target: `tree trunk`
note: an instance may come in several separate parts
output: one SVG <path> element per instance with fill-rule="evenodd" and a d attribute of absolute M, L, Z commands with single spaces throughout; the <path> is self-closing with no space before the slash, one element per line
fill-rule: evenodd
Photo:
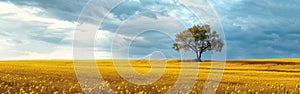
<path fill-rule="evenodd" d="M 201 62 L 202 62 L 201 58 L 202 54 L 202 51 L 199 55 L 198 61 Z"/>
<path fill-rule="evenodd" d="M 200 50 L 199 55 L 197 55 L 197 58 L 198 62 L 202 62 L 201 58 L 202 56 L 203 50 Z"/>

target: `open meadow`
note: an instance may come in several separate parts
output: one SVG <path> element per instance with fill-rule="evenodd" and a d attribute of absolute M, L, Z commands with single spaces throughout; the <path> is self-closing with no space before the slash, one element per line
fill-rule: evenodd
<path fill-rule="evenodd" d="M 238 60 L 228 60 L 225 67 L 223 77 L 216 93 L 221 94 L 296 94 L 300 94 L 300 59 L 285 58 L 287 59 L 260 59 Z M 0 93 L 8 94 L 9 93 L 39 93 L 43 94 L 56 93 L 60 94 L 65 93 L 65 94 L 76 93 L 83 93 L 79 83 L 76 78 L 73 61 L 71 60 L 24 60 L 22 61 L 0 61 Z M 167 92 L 173 86 L 177 79 L 181 66 L 180 68 L 181 63 L 196 63 L 194 62 L 181 62 L 178 60 L 167 60 L 166 70 L 160 79 L 156 82 L 149 85 L 136 85 L 126 81 L 119 76 L 111 60 L 97 60 L 98 67 L 101 74 L 106 81 L 105 83 L 98 83 L 107 85 L 113 89 L 117 93 L 149 93 L 154 94 Z M 201 68 L 186 67 L 184 68 L 199 69 L 199 74 L 198 79 L 193 88 L 192 94 L 200 93 L 204 85 L 210 71 L 211 62 L 207 61 L 199 63 Z M 131 63 L 135 70 L 141 73 L 145 73 L 149 71 L 151 67 L 147 60 L 131 60 Z M 104 87 L 100 86 L 99 87 L 91 88 L 85 91 L 101 90 Z"/>

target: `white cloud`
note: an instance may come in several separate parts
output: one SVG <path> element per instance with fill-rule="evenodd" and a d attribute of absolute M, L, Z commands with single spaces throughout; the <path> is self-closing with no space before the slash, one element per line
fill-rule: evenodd
<path fill-rule="evenodd" d="M 75 22 L 66 21 L 48 17 L 44 14 L 46 11 L 37 7 L 26 6 L 26 7 L 22 6 L 18 6 L 12 3 L 8 2 L 0 2 L 0 25 L 1 23 L 0 32 L 0 47 L 1 51 L 0 59 L 55 59 L 60 59 L 64 58 L 71 59 L 72 57 L 72 48 L 70 44 L 65 44 L 55 43 L 55 41 L 68 41 L 68 42 L 72 41 L 73 32 L 75 27 L 77 23 Z M 34 35 L 38 38 L 33 38 Z"/>
<path fill-rule="evenodd" d="M 22 59 L 20 60 L 29 59 L 68 59 L 72 58 L 73 54 L 72 56 L 72 47 L 56 47 L 56 50 L 49 53 L 42 53 L 34 52 L 26 51 L 22 54 L 24 55 L 17 56 L 12 58 L 7 58 L 10 59 Z"/>
<path fill-rule="evenodd" d="M 140 0 L 130 0 L 128 1 L 132 1 L 136 2 L 141 3 Z"/>
<path fill-rule="evenodd" d="M 95 54 L 95 58 L 98 59 L 108 59 L 112 58 L 112 53 L 110 52 L 101 52 L 95 51 L 94 54 Z"/>
<path fill-rule="evenodd" d="M 60 29 L 71 28 L 75 28 L 76 24 L 75 22 L 72 22 L 60 20 L 53 18 L 42 17 L 41 14 L 43 14 L 44 10 L 41 9 L 36 7 L 23 7 L 17 6 L 9 2 L 0 2 L 0 6 L 2 7 L 0 10 L 0 16 L 2 16 L 1 20 L 2 19 L 8 20 L 10 19 L 27 22 L 36 22 L 34 21 L 41 23 L 47 23 L 48 25 L 48 29 Z M 10 14 L 9 15 L 5 16 L 6 14 Z"/>
<path fill-rule="evenodd" d="M 26 6 L 27 7 L 21 7 L 17 6 L 14 4 L 10 2 L 0 2 L 0 6 L 2 7 L 0 10 L 0 14 L 9 14 L 13 13 L 11 14 L 18 13 L 22 14 L 26 17 L 28 17 L 29 14 L 37 14 L 43 12 L 43 10 L 39 8 Z"/>
<path fill-rule="evenodd" d="M 49 53 L 41 53 L 28 51 L 24 51 L 22 55 L 9 58 L 0 58 L 0 60 L 22 60 L 39 59 L 47 59 L 45 60 L 50 59 L 72 59 L 73 57 L 73 48 L 68 46 L 59 46 L 61 47 L 56 47 L 56 50 Z M 111 58 L 112 56 L 111 52 L 99 51 L 94 51 L 95 58 L 98 59 L 104 59 Z"/>

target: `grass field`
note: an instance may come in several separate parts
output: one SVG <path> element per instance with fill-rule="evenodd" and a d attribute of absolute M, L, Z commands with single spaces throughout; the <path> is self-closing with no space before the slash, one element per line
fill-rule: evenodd
<path fill-rule="evenodd" d="M 223 77 L 216 93 L 221 94 L 269 94 L 300 94 L 300 59 L 285 58 L 287 59 L 260 59 L 238 60 L 228 60 L 225 67 Z M 0 93 L 40 93 L 42 94 L 55 93 L 61 94 L 64 93 L 68 94 L 71 93 L 82 93 L 82 90 L 76 78 L 73 64 L 71 60 L 25 60 L 21 61 L 0 61 Z M 106 81 L 107 82 L 98 84 L 107 85 L 113 89 L 117 93 L 149 93 L 153 94 L 160 93 L 164 93 L 169 90 L 173 86 L 177 79 L 181 63 L 177 60 L 168 60 L 167 63 L 166 69 L 162 77 L 156 82 L 149 85 L 136 85 L 123 80 L 118 74 L 111 60 L 98 60 L 97 63 L 101 74 Z M 204 85 L 209 73 L 211 62 L 208 61 L 200 63 L 200 68 L 185 67 L 187 68 L 200 69 L 197 83 L 194 85 L 192 93 L 200 93 Z M 151 68 L 148 61 L 144 60 L 131 60 L 131 63 L 136 71 L 143 73 L 148 72 Z M 102 89 L 102 85 L 94 88 L 90 88 L 84 91 L 91 91 Z M 183 62 L 192 64 L 196 62 Z"/>

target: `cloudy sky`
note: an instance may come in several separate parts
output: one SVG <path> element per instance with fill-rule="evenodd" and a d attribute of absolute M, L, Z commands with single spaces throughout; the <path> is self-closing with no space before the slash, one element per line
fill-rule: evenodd
<path fill-rule="evenodd" d="M 180 57 L 179 53 L 172 49 L 173 39 L 175 34 L 194 24 L 202 24 L 192 12 L 177 0 L 126 0 L 111 10 L 107 9 L 105 5 L 96 7 L 98 13 L 92 13 L 85 15 L 90 17 L 102 15 L 106 11 L 108 11 L 102 24 L 96 23 L 99 27 L 97 31 L 95 42 L 95 58 L 111 58 L 115 55 L 118 54 L 124 57 L 123 53 L 128 53 L 130 58 L 139 58 L 144 57 L 155 51 L 160 51 L 167 58 L 176 58 Z M 286 1 L 280 0 L 225 0 L 207 0 L 215 11 L 223 28 L 226 39 L 226 43 L 227 59 L 257 58 L 300 57 L 300 50 L 298 46 L 300 43 L 300 11 L 300 0 L 290 0 Z M 82 17 L 81 12 L 87 4 L 88 0 L 0 0 L 0 59 L 73 59 L 73 44 L 75 28 L 78 24 L 78 18 Z M 209 58 L 208 52 L 203 58 Z M 128 44 L 127 48 L 120 44 Z"/>

